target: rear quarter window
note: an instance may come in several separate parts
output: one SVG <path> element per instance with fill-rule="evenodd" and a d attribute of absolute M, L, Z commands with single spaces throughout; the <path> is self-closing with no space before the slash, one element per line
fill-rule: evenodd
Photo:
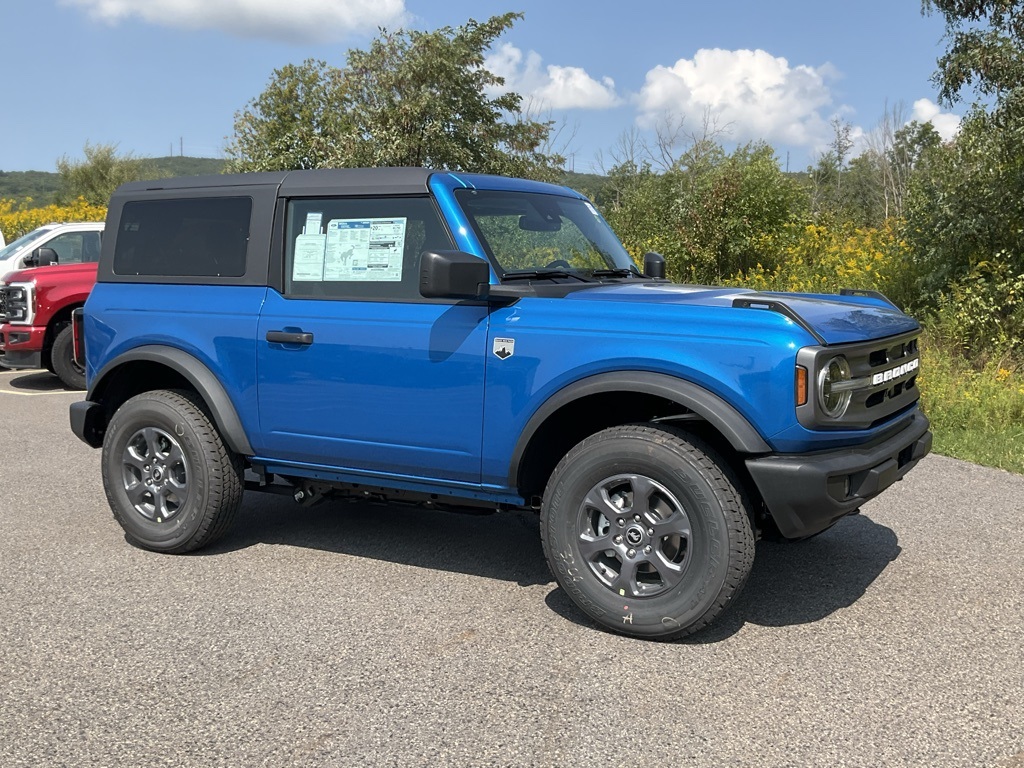
<path fill-rule="evenodd" d="M 113 259 L 113 272 L 118 275 L 185 277 L 239 277 L 245 274 L 252 208 L 252 199 L 248 197 L 210 197 L 201 198 L 132 201 L 125 204 L 120 219 Z"/>

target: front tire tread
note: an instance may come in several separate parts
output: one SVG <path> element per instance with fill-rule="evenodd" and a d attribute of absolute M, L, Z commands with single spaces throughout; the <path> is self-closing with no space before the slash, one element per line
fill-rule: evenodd
<path fill-rule="evenodd" d="M 548 516 L 548 502 L 565 472 L 582 457 L 612 441 L 628 440 L 667 449 L 695 469 L 710 487 L 720 506 L 727 533 L 729 552 L 727 568 L 722 585 L 716 597 L 701 615 L 677 630 L 648 630 L 642 633 L 628 625 L 621 626 L 597 616 L 578 603 L 580 607 L 605 628 L 617 633 L 659 640 L 674 640 L 696 632 L 708 626 L 728 607 L 744 586 L 753 565 L 756 543 L 749 511 L 752 507 L 744 486 L 735 472 L 710 445 L 686 431 L 669 425 L 632 424 L 606 429 L 585 439 L 568 452 L 551 475 L 544 496 L 545 501 L 543 518 Z M 543 520 L 540 528 L 543 550 L 557 580 L 561 581 L 554 565 L 558 544 L 551 540 L 554 528 Z"/>

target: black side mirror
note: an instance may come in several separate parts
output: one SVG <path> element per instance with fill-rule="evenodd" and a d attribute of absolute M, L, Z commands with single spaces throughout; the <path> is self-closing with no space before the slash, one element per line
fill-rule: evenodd
<path fill-rule="evenodd" d="M 664 256 L 655 252 L 647 252 L 643 258 L 643 272 L 647 277 L 655 279 L 664 279 L 666 270 L 665 265 L 666 262 Z"/>
<path fill-rule="evenodd" d="M 59 258 L 57 252 L 51 248 L 41 247 L 32 251 L 30 255 L 25 258 L 25 267 L 51 266 L 59 264 Z"/>
<path fill-rule="evenodd" d="M 485 299 L 489 293 L 490 268 L 487 262 L 471 254 L 459 251 L 427 251 L 422 254 L 420 268 L 420 294 L 427 298 Z"/>

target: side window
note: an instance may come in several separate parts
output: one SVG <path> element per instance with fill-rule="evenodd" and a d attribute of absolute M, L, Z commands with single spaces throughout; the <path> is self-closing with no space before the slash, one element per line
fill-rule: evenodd
<path fill-rule="evenodd" d="M 113 261 L 114 274 L 179 277 L 239 277 L 245 274 L 252 202 L 249 197 L 209 197 L 201 198 L 134 201 L 125 204 L 121 215 Z"/>
<path fill-rule="evenodd" d="M 58 260 L 60 264 L 72 264 L 86 262 L 94 262 L 98 260 L 100 240 L 100 233 L 91 231 L 87 232 L 75 232 L 60 234 L 41 246 L 51 248 L 58 254 Z"/>
<path fill-rule="evenodd" d="M 431 198 L 425 197 L 328 198 L 290 200 L 287 210 L 285 256 L 285 294 L 296 297 L 327 297 L 378 300 L 420 300 L 418 285 L 420 256 L 425 249 L 447 250 L 454 245 Z"/>

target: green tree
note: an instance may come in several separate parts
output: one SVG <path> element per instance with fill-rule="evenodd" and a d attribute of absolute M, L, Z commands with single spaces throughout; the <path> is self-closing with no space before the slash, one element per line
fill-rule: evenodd
<path fill-rule="evenodd" d="M 923 304 L 933 304 L 947 286 L 966 277 L 982 263 L 1003 262 L 1017 275 L 1024 271 L 1024 206 L 1024 124 L 999 126 L 985 113 L 978 111 L 965 120 L 954 142 L 928 150 L 925 163 L 919 164 L 910 181 L 906 209 L 906 237 L 913 247 Z"/>
<path fill-rule="evenodd" d="M 943 291 L 977 273 L 994 274 L 1005 267 L 1012 275 L 1024 272 L 1024 118 L 1024 0 L 924 0 L 923 10 L 941 12 L 946 22 L 948 49 L 939 60 L 934 78 L 944 102 L 950 105 L 961 100 L 969 90 L 977 97 L 954 142 L 927 153 L 928 164 L 915 172 L 907 202 L 907 238 L 914 247 L 922 293 L 927 303 L 935 303 Z"/>
<path fill-rule="evenodd" d="M 227 171 L 263 171 L 318 168 L 330 165 L 337 153 L 336 139 L 346 132 L 345 107 L 342 96 L 343 72 L 321 61 L 309 59 L 299 65 L 289 64 L 275 71 L 267 89 L 249 104 L 249 108 L 235 115 L 234 135 L 227 149 L 229 157 Z"/>
<path fill-rule="evenodd" d="M 941 139 L 931 122 L 906 121 L 898 106 L 891 113 L 887 112 L 876 129 L 867 138 L 867 149 L 849 163 L 846 175 L 844 196 L 852 222 L 860 226 L 880 227 L 889 218 L 903 218 L 910 183 L 915 171 L 941 143 Z"/>
<path fill-rule="evenodd" d="M 112 193 L 120 184 L 144 178 L 143 160 L 129 153 L 118 156 L 116 144 L 91 144 L 87 142 L 84 146 L 85 161 L 72 161 L 65 154 L 56 163 L 59 178 L 57 198 L 58 204 L 69 205 L 80 197 L 90 204 L 106 206 Z"/>
<path fill-rule="evenodd" d="M 930 158 L 942 144 L 942 139 L 931 122 L 921 123 L 915 120 L 904 125 L 894 132 L 892 142 L 885 152 L 886 180 L 886 216 L 904 216 L 905 202 L 911 178 L 916 170 L 923 169 Z"/>
<path fill-rule="evenodd" d="M 849 220 L 859 226 L 879 226 L 886 218 L 886 195 L 885 176 L 886 168 L 884 157 L 869 149 L 850 160 L 846 171 L 844 184 Z"/>
<path fill-rule="evenodd" d="M 504 85 L 504 80 L 484 67 L 484 56 L 494 43 L 523 14 L 509 13 L 480 22 L 472 20 L 457 28 L 445 27 L 431 32 L 382 30 L 367 50 L 350 50 L 343 70 L 314 61 L 276 71 L 267 89 L 235 117 L 235 134 L 228 148 L 231 170 L 373 166 L 423 166 L 554 179 L 565 159 L 546 150 L 553 123 L 535 121 L 521 113 L 521 96 L 511 91 L 489 96 Z"/>
<path fill-rule="evenodd" d="M 673 210 L 673 200 L 670 180 L 664 174 L 656 174 L 647 162 L 637 163 L 631 159 L 618 163 L 608 170 L 609 194 L 603 208 L 607 220 L 637 263 L 641 263 L 643 254 L 649 251 L 661 252 L 673 263 L 668 265 L 673 277 L 677 277 L 676 261 L 683 248 L 675 228 L 670 225 L 667 216 L 668 212 Z"/>
<path fill-rule="evenodd" d="M 818 160 L 816 165 L 808 169 L 812 192 L 811 203 L 813 212 L 820 216 L 845 218 L 849 216 L 850 202 L 848 192 L 844 186 L 850 152 L 853 146 L 852 126 L 847 122 L 834 117 L 832 121 L 833 137 L 828 149 Z"/>
<path fill-rule="evenodd" d="M 780 170 L 773 148 L 761 142 L 739 147 L 730 154 L 712 139 L 699 139 L 686 149 L 663 174 L 652 172 L 650 164 L 618 166 L 612 169 L 619 191 L 618 203 L 610 207 L 606 215 L 635 258 L 647 250 L 661 251 L 666 257 L 668 275 L 674 279 L 692 282 L 717 282 L 757 266 L 774 267 L 773 255 L 760 248 L 763 236 L 806 214 L 806 195 L 801 187 Z"/>
<path fill-rule="evenodd" d="M 946 24 L 947 51 L 938 61 L 938 69 L 933 78 L 940 90 L 940 99 L 949 104 L 957 103 L 962 97 L 965 90 L 971 90 L 994 107 L 992 114 L 1000 118 L 1020 119 L 1024 114 L 1024 2 L 1020 0 L 923 0 L 922 9 L 928 13 L 935 11 L 942 15 Z"/>

